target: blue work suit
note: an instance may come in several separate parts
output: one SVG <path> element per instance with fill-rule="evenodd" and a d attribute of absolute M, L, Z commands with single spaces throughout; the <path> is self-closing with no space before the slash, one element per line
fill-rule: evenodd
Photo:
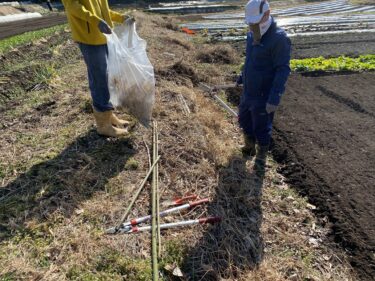
<path fill-rule="evenodd" d="M 290 74 L 290 67 L 289 65 L 291 53 L 291 43 L 284 30 L 277 27 L 276 23 L 273 21 L 266 33 L 262 37 L 259 45 L 253 45 L 253 39 L 251 31 L 247 35 L 246 58 L 244 68 L 240 77 L 236 83 L 243 84 L 243 91 L 239 108 L 239 123 L 245 134 L 249 137 L 257 141 L 259 145 L 265 146 L 270 144 L 274 113 L 268 114 L 266 111 L 266 104 L 279 105 L 281 97 L 285 90 L 285 85 Z"/>

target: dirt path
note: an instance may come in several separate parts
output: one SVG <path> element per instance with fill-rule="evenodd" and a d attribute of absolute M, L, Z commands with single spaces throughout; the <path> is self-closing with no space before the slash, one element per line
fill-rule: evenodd
<path fill-rule="evenodd" d="M 300 75 L 294 75 L 290 78 L 289 85 L 275 124 L 275 144 L 274 155 L 277 160 L 286 164 L 281 170 L 291 184 L 299 187 L 302 193 L 308 195 L 312 203 L 318 206 L 319 212 L 329 217 L 332 223 L 332 232 L 336 241 L 341 243 L 351 256 L 351 263 L 359 272 L 362 280 L 373 280 L 375 273 L 375 225 L 374 221 L 375 213 L 375 192 L 374 188 L 375 176 L 375 145 L 374 112 L 375 96 L 374 73 L 317 77 L 304 77 Z"/>

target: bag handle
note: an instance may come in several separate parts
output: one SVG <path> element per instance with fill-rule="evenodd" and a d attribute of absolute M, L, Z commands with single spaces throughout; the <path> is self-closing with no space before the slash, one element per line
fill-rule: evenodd
<path fill-rule="evenodd" d="M 133 22 L 129 27 L 128 43 L 128 48 L 132 48 L 133 46 L 133 39 L 135 32 L 135 22 Z"/>

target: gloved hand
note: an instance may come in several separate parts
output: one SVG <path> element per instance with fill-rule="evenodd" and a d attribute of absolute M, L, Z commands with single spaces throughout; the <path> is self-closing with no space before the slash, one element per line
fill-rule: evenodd
<path fill-rule="evenodd" d="M 110 27 L 105 21 L 101 20 L 98 25 L 99 30 L 103 33 L 106 34 L 111 34 L 112 32 L 112 31 Z"/>
<path fill-rule="evenodd" d="M 267 103 L 266 106 L 266 111 L 269 115 L 270 114 L 276 111 L 277 107 L 277 105 L 273 105 L 269 103 Z"/>
<path fill-rule="evenodd" d="M 130 15 L 126 14 L 124 16 L 124 23 L 128 25 L 131 25 L 136 21 L 134 17 Z"/>

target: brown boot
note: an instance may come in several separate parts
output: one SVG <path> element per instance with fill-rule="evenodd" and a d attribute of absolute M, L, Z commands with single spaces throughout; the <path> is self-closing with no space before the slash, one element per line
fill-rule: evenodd
<path fill-rule="evenodd" d="M 131 122 L 121 119 L 120 119 L 115 115 L 113 111 L 111 111 L 111 121 L 112 125 L 116 126 L 120 128 L 128 127 L 130 123 Z"/>
<path fill-rule="evenodd" d="M 112 111 L 99 112 L 95 110 L 94 111 L 94 116 L 96 121 L 98 134 L 105 136 L 114 137 L 126 136 L 129 132 L 125 129 L 123 129 L 117 128 L 113 126 L 111 121 Z"/>
<path fill-rule="evenodd" d="M 254 170 L 258 176 L 263 176 L 265 172 L 265 168 L 266 160 L 269 148 L 269 145 L 263 146 L 257 145 L 256 148 L 256 154 L 254 166 Z"/>
<path fill-rule="evenodd" d="M 250 157 L 254 156 L 256 152 L 255 145 L 255 139 L 251 137 L 247 136 L 249 135 L 244 134 L 244 143 L 245 143 L 241 150 L 244 157 Z"/>

